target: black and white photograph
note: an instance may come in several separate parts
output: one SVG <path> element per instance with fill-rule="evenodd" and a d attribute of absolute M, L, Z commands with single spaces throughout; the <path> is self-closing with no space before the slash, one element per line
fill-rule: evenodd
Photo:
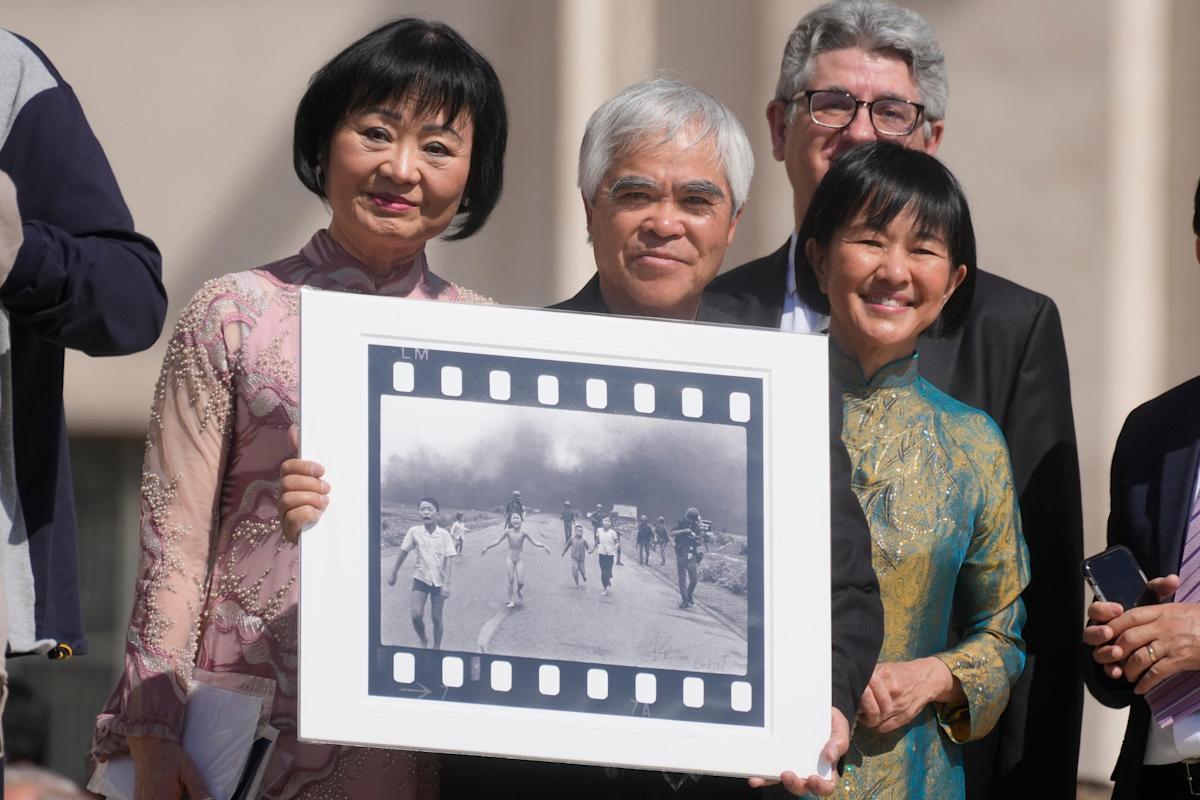
<path fill-rule="evenodd" d="M 379 397 L 380 639 L 384 645 L 733 675 L 746 674 L 748 626 L 747 433 L 745 426 L 640 415 L 390 394 Z"/>
<path fill-rule="evenodd" d="M 460 304 L 430 312 L 430 303 L 302 292 L 301 457 L 317 459 L 337 481 L 336 497 L 301 541 L 301 726 L 304 736 L 325 741 L 740 775 L 773 774 L 796 766 L 796 753 L 818 752 L 828 737 L 829 664 L 817 656 L 829 642 L 827 362 L 821 342 L 751 330 Z"/>

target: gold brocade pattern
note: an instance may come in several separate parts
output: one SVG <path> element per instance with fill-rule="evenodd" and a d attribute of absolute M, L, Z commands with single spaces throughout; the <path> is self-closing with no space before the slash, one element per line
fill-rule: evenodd
<path fill-rule="evenodd" d="M 1020 635 L 1025 612 L 1019 595 L 1029 581 L 1027 551 L 1021 533 L 1007 449 L 999 429 L 986 414 L 955 401 L 916 375 L 916 357 L 889 364 L 867 381 L 855 363 L 834 349 L 831 355 L 834 375 L 843 388 L 844 414 L 843 438 L 854 468 L 852 482 L 872 532 L 873 559 L 885 612 L 885 636 L 879 662 L 898 662 L 933 656 L 943 661 L 965 689 L 966 703 L 932 704 L 902 729 L 887 734 L 856 727 L 836 796 L 847 798 L 962 798 L 964 793 L 959 744 L 983 736 L 995 725 L 1024 666 L 1024 647 Z"/>

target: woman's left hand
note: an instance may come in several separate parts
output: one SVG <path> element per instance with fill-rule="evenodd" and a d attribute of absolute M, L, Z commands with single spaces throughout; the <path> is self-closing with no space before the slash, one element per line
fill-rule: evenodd
<path fill-rule="evenodd" d="M 901 728 L 921 713 L 925 706 L 934 701 L 948 701 L 954 699 L 956 686 L 954 678 L 949 669 L 940 659 L 929 657 L 903 662 L 886 662 L 877 664 L 860 704 L 859 723 L 884 734 Z"/>

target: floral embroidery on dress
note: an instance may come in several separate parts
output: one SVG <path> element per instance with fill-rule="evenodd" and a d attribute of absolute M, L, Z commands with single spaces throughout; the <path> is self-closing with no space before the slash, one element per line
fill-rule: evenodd
<path fill-rule="evenodd" d="M 281 731 L 268 779 L 267 797 L 421 798 L 437 796 L 437 758 L 426 754 L 302 743 L 296 740 L 298 549 L 283 538 L 277 515 L 279 467 L 290 454 L 287 429 L 298 416 L 298 291 L 301 286 L 457 302 L 491 302 L 488 298 L 446 282 L 429 272 L 422 254 L 405 273 L 379 282 L 321 230 L 295 257 L 206 282 L 184 310 L 169 342 L 154 397 L 143 468 L 140 559 L 123 675 L 96 722 L 92 753 L 101 761 L 127 752 L 126 735 L 152 735 L 177 740 L 181 730 L 187 682 L 194 668 L 261 676 L 277 681 L 271 722 Z"/>

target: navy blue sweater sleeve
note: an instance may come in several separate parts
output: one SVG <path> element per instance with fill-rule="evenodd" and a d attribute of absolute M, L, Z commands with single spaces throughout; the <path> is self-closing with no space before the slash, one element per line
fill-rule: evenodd
<path fill-rule="evenodd" d="M 166 311 L 166 295 L 161 279 L 161 256 L 151 240 L 134 232 L 133 221 L 108 162 L 70 86 L 45 62 L 59 83 L 30 99 L 17 116 L 0 152 L 0 168 L 9 174 L 18 188 L 17 201 L 23 221 L 24 241 L 11 272 L 0 289 L 0 300 L 13 316 L 38 336 L 61 347 L 81 350 L 91 355 L 119 355 L 151 347 L 160 334 Z"/>

